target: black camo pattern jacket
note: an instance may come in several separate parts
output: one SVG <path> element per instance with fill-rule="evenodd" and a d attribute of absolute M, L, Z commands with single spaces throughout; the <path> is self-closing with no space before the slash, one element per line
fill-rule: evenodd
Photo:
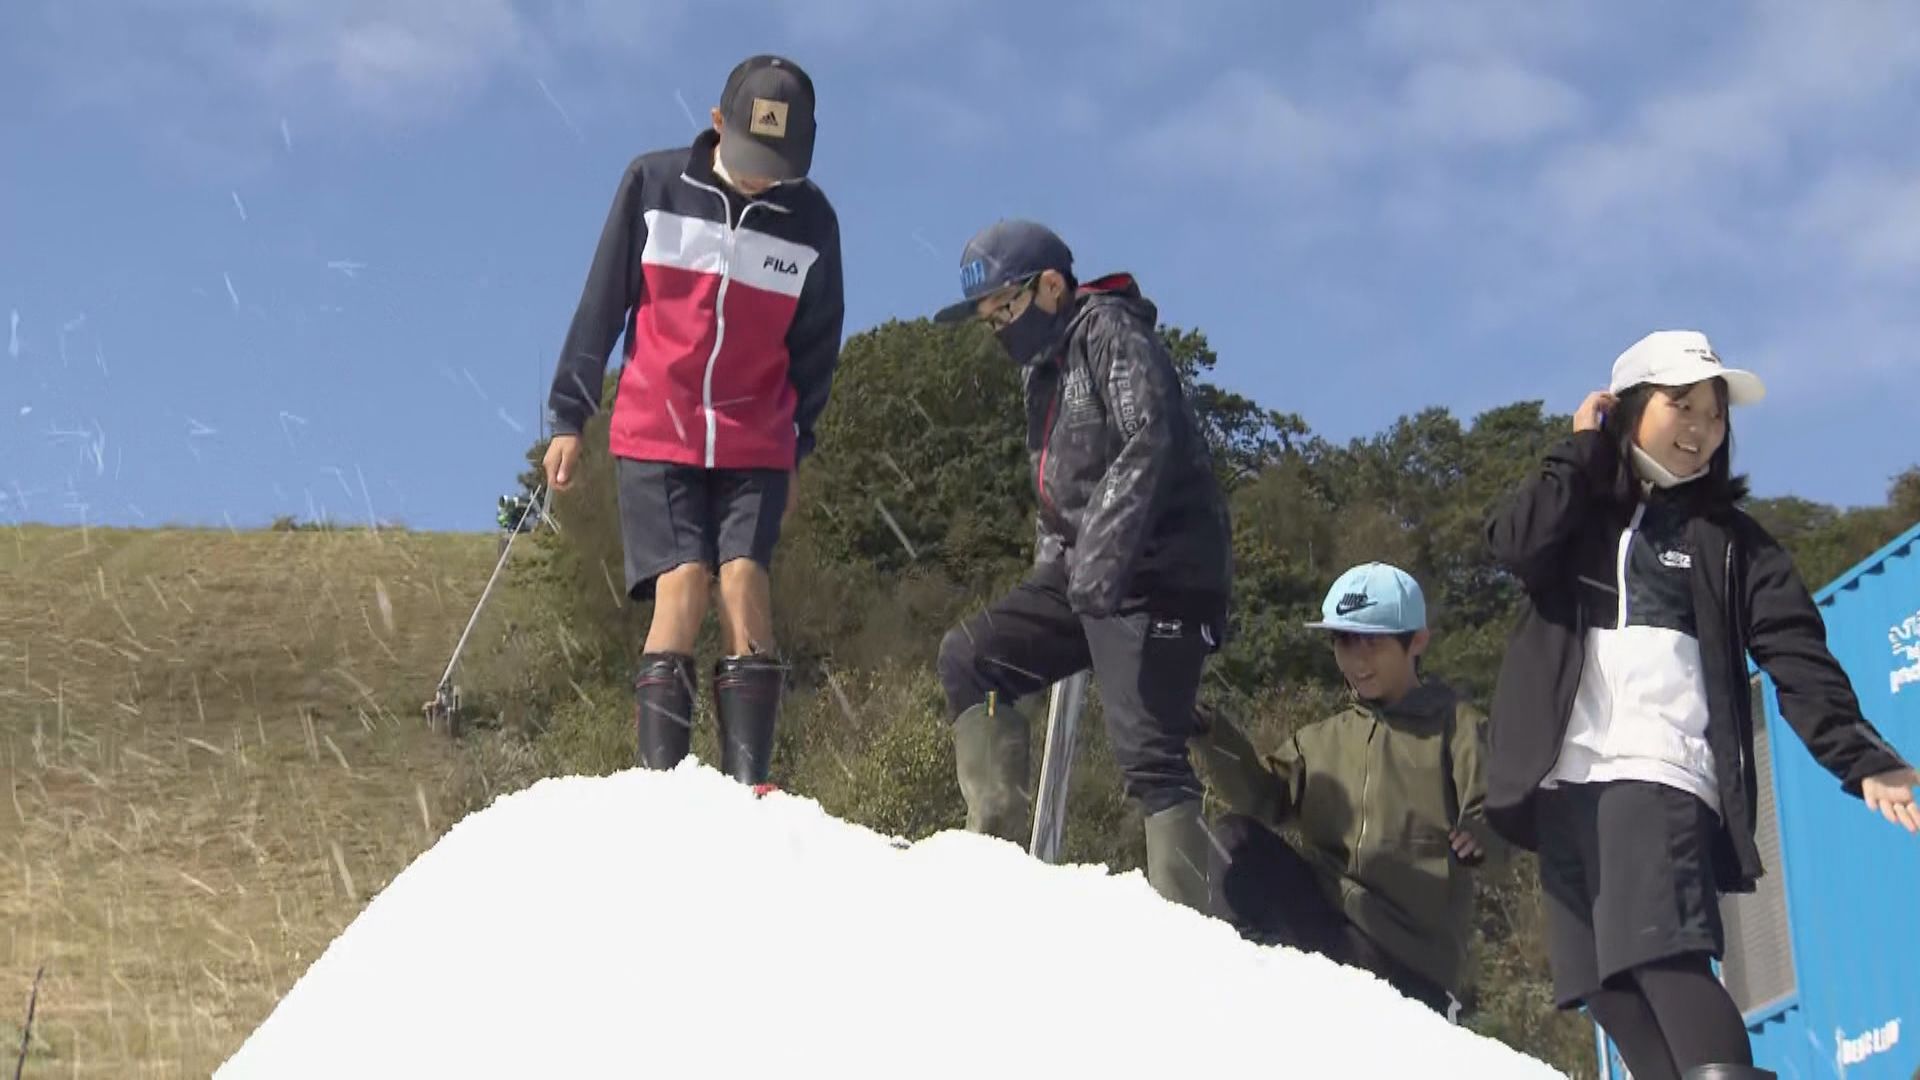
<path fill-rule="evenodd" d="M 1128 605 L 1186 603 L 1218 615 L 1221 635 L 1231 583 L 1231 523 L 1208 446 L 1169 355 L 1157 333 L 1157 309 L 1128 274 L 1116 274 L 1082 286 L 1063 346 L 1053 359 L 1024 369 L 1029 446 L 1038 494 L 1037 570 L 1044 575 L 1064 574 L 1071 606 L 1080 615 L 1110 616 Z"/>

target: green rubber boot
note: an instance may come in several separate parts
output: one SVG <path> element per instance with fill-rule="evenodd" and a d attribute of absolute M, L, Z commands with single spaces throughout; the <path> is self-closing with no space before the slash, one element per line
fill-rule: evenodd
<path fill-rule="evenodd" d="M 1211 841 L 1199 800 L 1191 800 L 1148 816 L 1144 822 L 1147 853 L 1147 876 L 1150 884 L 1166 899 L 1205 913 L 1211 912 L 1210 882 L 1208 871 Z"/>
<path fill-rule="evenodd" d="M 1029 772 L 1030 768 L 1029 727 L 1026 719 L 1018 710 L 990 701 L 967 709 L 953 724 L 958 779 L 967 808 L 966 829 L 1026 845 L 1030 824 Z"/>

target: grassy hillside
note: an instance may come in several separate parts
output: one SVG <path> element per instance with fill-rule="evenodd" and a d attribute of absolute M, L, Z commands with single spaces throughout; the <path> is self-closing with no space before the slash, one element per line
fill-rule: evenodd
<path fill-rule="evenodd" d="M 441 832 L 464 803 L 459 757 L 443 740 L 423 731 L 419 712 L 497 554 L 492 536 L 349 532 L 85 531 L 30 527 L 0 533 L 0 926 L 0 1044 L 11 1067 L 32 975 L 45 964 L 27 1077 L 204 1077 L 231 1053 L 362 905 Z"/>

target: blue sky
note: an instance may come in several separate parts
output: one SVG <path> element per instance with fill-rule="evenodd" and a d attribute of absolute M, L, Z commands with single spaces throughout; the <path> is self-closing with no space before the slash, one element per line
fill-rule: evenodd
<path fill-rule="evenodd" d="M 822 96 L 815 173 L 843 219 L 850 331 L 929 312 L 955 293 L 958 252 L 970 232 L 1000 215 L 1045 219 L 1075 246 L 1082 270 L 1133 269 L 1170 323 L 1204 328 L 1221 354 L 1220 381 L 1342 440 L 1434 403 L 1465 415 L 1527 397 L 1570 411 L 1626 345 L 1650 328 L 1693 326 L 1770 382 L 1769 400 L 1735 416 L 1741 459 L 1761 493 L 1878 503 L 1892 474 L 1920 460 L 1913 413 L 1920 398 L 1920 139 L 1920 7 L 1883 3 L 1574 3 L 1555 0 L 1162 3 L 1012 4 L 948 0 L 13 0 L 0 8 L 0 292 L 0 521 L 259 525 L 282 513 L 403 521 L 417 528 L 487 528 L 522 459 L 615 182 L 634 153 L 687 141 L 742 55 L 783 51 L 811 70 Z"/>

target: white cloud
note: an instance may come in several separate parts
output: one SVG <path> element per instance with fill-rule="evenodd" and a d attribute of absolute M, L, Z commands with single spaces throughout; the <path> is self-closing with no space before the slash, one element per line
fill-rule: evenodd
<path fill-rule="evenodd" d="M 1364 38 L 1371 47 L 1385 52 L 1420 57 L 1440 55 L 1516 57 L 1558 51 L 1589 43 L 1599 31 L 1598 16 L 1604 9 L 1576 0 L 1393 0 L 1376 5 L 1364 23 Z"/>
<path fill-rule="evenodd" d="M 1581 93 L 1558 79 L 1503 60 L 1467 62 L 1444 61 L 1421 64 L 1410 73 L 1404 86 L 1397 122 L 1406 134 L 1427 142 L 1443 144 L 1482 143 L 1522 143 L 1577 123 L 1586 108 Z"/>
<path fill-rule="evenodd" d="M 896 47 L 942 35 L 951 19 L 968 8 L 959 0 L 781 0 L 777 3 L 748 0 L 734 5 L 747 10 L 735 17 L 743 23 L 769 18 L 771 12 L 783 25 L 786 37 L 804 47 L 836 48 L 854 46 L 864 49 Z M 800 63 L 806 64 L 804 57 L 795 56 Z"/>
<path fill-rule="evenodd" d="M 1063 130 L 1076 134 L 1089 134 L 1098 130 L 1105 115 L 1099 97 L 1085 87 L 1073 87 L 1061 92 L 1056 106 L 1058 123 Z"/>
<path fill-rule="evenodd" d="M 1774 1 L 1758 6 L 1755 21 L 1720 34 L 1728 47 L 1688 57 L 1683 43 L 1674 43 L 1686 61 L 1658 68 L 1672 84 L 1640 102 L 1622 127 L 1569 148 L 1542 169 L 1542 186 L 1558 209 L 1581 221 L 1606 216 L 1642 218 L 1714 213 L 1734 201 L 1728 194 L 1782 170 L 1796 141 L 1820 138 L 1834 121 L 1871 105 L 1885 88 L 1920 76 L 1920 7 L 1864 4 L 1804 5 Z"/>
<path fill-rule="evenodd" d="M 1173 174 L 1223 176 L 1262 186 L 1283 179 L 1306 182 L 1331 181 L 1339 168 L 1365 157 L 1369 149 L 1362 129 L 1297 102 L 1256 72 L 1235 69 L 1221 76 L 1194 102 L 1169 114 L 1130 141 L 1129 152 Z"/>
<path fill-rule="evenodd" d="M 954 96 L 914 85 L 893 90 L 886 106 L 897 114 L 895 122 L 903 132 L 910 132 L 915 140 L 931 140 L 962 148 L 978 147 L 994 140 L 1004 134 L 1003 126 L 995 116 Z"/>
<path fill-rule="evenodd" d="M 1798 231 L 1814 241 L 1837 246 L 1860 272 L 1870 275 L 1881 273 L 1898 274 L 1920 271 L 1920 171 L 1901 171 L 1881 166 L 1860 166 L 1831 171 L 1802 200 L 1792 217 Z"/>
<path fill-rule="evenodd" d="M 957 0 L 733 0 L 695 5 L 693 0 L 45 0 L 45 74 L 73 104 L 146 109 L 184 102 L 205 118 L 211 93 L 265 97 L 339 110 L 359 120 L 406 122 L 456 105 L 498 78 L 554 68 L 563 54 L 591 82 L 604 62 L 627 65 L 665 54 L 719 22 L 811 66 L 851 50 L 898 49 L 940 34 L 961 8 Z M 686 91 L 696 109 L 719 92 L 722 68 L 711 86 Z M 235 99 L 225 111 L 244 108 L 247 102 Z"/>
<path fill-rule="evenodd" d="M 398 120 L 428 112 L 471 91 L 531 49 L 529 30 L 511 0 L 241 0 L 197 0 L 185 5 L 152 0 L 68 0 L 43 12 L 45 40 L 33 52 L 46 64 L 46 82 L 72 104 L 191 115 L 211 125 L 269 100 L 313 106 L 339 104 L 364 118 Z"/>

